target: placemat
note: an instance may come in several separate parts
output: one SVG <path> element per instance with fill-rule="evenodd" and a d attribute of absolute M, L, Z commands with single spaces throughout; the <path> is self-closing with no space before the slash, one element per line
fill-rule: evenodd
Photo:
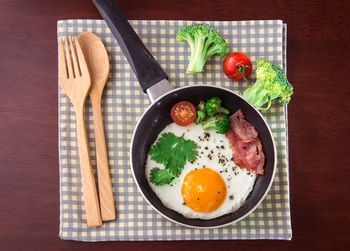
<path fill-rule="evenodd" d="M 110 169 L 117 212 L 117 220 L 104 223 L 102 227 L 88 228 L 82 196 L 74 110 L 67 96 L 58 88 L 59 122 L 60 217 L 59 235 L 61 239 L 87 241 L 131 240 L 175 240 L 238 239 L 283 239 L 290 240 L 292 235 L 290 214 L 288 168 L 288 143 L 286 107 L 274 102 L 269 111 L 263 113 L 269 124 L 276 141 L 278 160 L 277 170 L 273 185 L 265 200 L 250 216 L 239 222 L 226 227 L 208 230 L 187 228 L 166 220 L 151 208 L 138 191 L 133 179 L 130 167 L 129 154 L 130 142 L 135 124 L 150 102 L 147 96 L 142 91 L 127 61 L 106 24 L 101 20 L 60 20 L 57 25 L 58 36 L 73 35 L 88 31 L 94 33 L 100 37 L 106 46 L 110 59 L 111 68 L 109 78 L 103 94 L 103 113 Z M 176 41 L 176 33 L 181 27 L 203 21 L 131 20 L 131 24 L 142 40 L 167 73 L 174 87 L 197 84 L 219 85 L 240 93 L 256 80 L 254 73 L 248 82 L 231 82 L 222 72 L 222 59 L 214 56 L 207 62 L 205 72 L 197 74 L 189 74 L 185 73 L 188 63 L 189 49 L 187 44 L 181 44 Z M 263 20 L 261 21 L 214 21 L 206 22 L 218 30 L 228 43 L 230 50 L 243 52 L 249 55 L 254 65 L 259 56 L 285 67 L 285 57 L 286 27 L 281 20 Z M 96 168 L 96 158 L 91 103 L 88 99 L 85 108 L 85 118 L 88 132 L 90 151 L 93 167 Z"/>

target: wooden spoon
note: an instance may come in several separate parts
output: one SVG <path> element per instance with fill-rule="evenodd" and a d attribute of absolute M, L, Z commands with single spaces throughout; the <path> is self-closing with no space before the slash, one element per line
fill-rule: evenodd
<path fill-rule="evenodd" d="M 101 212 L 102 220 L 106 221 L 115 219 L 116 217 L 112 188 L 110 177 L 104 130 L 101 106 L 102 93 L 109 74 L 109 58 L 105 47 L 100 38 L 94 34 L 89 32 L 85 32 L 78 35 L 78 40 L 85 57 L 89 70 L 91 78 L 91 89 L 89 93 L 92 105 L 94 125 L 96 146 L 97 164 L 98 181 Z"/>

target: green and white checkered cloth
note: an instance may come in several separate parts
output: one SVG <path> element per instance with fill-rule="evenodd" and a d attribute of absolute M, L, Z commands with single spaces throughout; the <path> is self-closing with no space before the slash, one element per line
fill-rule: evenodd
<path fill-rule="evenodd" d="M 138 191 L 133 179 L 130 167 L 129 154 L 130 143 L 134 127 L 143 112 L 150 103 L 149 99 L 143 92 L 127 61 L 106 24 L 101 20 L 64 20 L 58 22 L 57 29 L 58 37 L 69 35 L 77 35 L 82 32 L 93 32 L 101 38 L 108 51 L 111 66 L 109 78 L 103 94 L 103 114 L 111 176 L 117 212 L 117 220 L 104 223 L 102 227 L 87 228 L 80 178 L 79 160 L 76 135 L 75 114 L 68 97 L 59 90 L 59 157 L 60 175 L 60 220 L 59 235 L 62 239 L 86 241 L 135 240 L 165 240 L 248 239 L 283 239 L 290 240 L 292 235 L 290 213 L 288 167 L 288 143 L 286 107 L 274 102 L 269 111 L 263 113 L 268 122 L 276 140 L 278 159 L 277 171 L 271 190 L 262 204 L 245 219 L 235 224 L 217 229 L 194 229 L 181 226 L 168 221 L 151 208 Z M 255 81 L 255 70 L 249 82 L 231 82 L 222 72 L 222 59 L 214 56 L 207 62 L 205 72 L 198 74 L 189 74 L 185 72 L 188 64 L 189 50 L 187 44 L 181 44 L 176 41 L 176 33 L 183 26 L 201 22 L 187 21 L 133 20 L 131 24 L 141 39 L 168 74 L 170 82 L 176 87 L 197 84 L 219 85 L 240 93 Z M 280 20 L 265 20 L 263 21 L 217 21 L 205 22 L 217 29 L 226 40 L 231 50 L 247 53 L 254 65 L 259 56 L 286 67 L 286 25 Z M 85 118 L 87 126 L 92 164 L 96 169 L 96 159 L 92 112 L 90 100 L 85 105 Z"/>

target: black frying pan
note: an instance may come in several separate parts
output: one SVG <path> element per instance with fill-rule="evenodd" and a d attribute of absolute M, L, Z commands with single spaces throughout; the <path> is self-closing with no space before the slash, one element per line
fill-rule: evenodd
<path fill-rule="evenodd" d="M 148 94 L 152 102 L 151 106 L 147 108 L 137 124 L 132 138 L 131 149 L 131 158 L 132 170 L 135 181 L 143 197 L 150 203 L 152 207 L 162 215 L 172 221 L 189 227 L 204 228 L 211 228 L 224 226 L 239 221 L 254 211 L 263 200 L 267 194 L 272 184 L 276 168 L 276 151 L 272 134 L 266 122 L 261 114 L 243 98 L 230 90 L 214 86 L 191 86 L 175 89 L 173 89 L 167 80 L 167 76 L 158 63 L 144 45 L 125 18 L 121 11 L 113 0 L 93 0 L 94 3 L 114 35 L 137 77 L 144 92 Z M 265 155 L 265 174 L 258 177 L 253 190 L 247 199 L 244 205 L 234 212 L 211 220 L 189 219 L 174 211 L 165 207 L 155 194 L 149 185 L 145 175 L 144 163 L 147 158 L 149 148 L 166 125 L 172 122 L 170 115 L 170 110 L 173 105 L 180 101 L 186 100 L 196 105 L 202 100 L 206 100 L 216 95 L 221 98 L 223 102 L 223 106 L 229 109 L 233 113 L 241 108 L 247 120 L 250 121 L 259 133 Z"/>

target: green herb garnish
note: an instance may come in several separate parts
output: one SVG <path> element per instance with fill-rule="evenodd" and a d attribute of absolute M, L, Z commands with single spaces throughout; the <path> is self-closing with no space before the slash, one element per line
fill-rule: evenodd
<path fill-rule="evenodd" d="M 150 173 L 150 179 L 152 183 L 158 186 L 160 186 L 170 184 L 174 177 L 173 175 L 169 174 L 168 169 L 164 168 L 165 169 L 161 169 L 157 167 L 155 168 L 153 168 Z"/>
<path fill-rule="evenodd" d="M 160 164 L 164 164 L 164 169 L 156 168 L 152 169 L 150 175 L 150 181 L 154 184 L 158 186 L 169 184 L 174 178 L 179 176 L 187 160 L 188 161 L 195 161 L 198 153 L 197 150 L 197 146 L 195 142 L 191 140 L 184 139 L 184 135 L 178 137 L 172 133 L 163 133 L 156 143 L 151 146 L 149 153 L 151 159 L 155 161 Z"/>

